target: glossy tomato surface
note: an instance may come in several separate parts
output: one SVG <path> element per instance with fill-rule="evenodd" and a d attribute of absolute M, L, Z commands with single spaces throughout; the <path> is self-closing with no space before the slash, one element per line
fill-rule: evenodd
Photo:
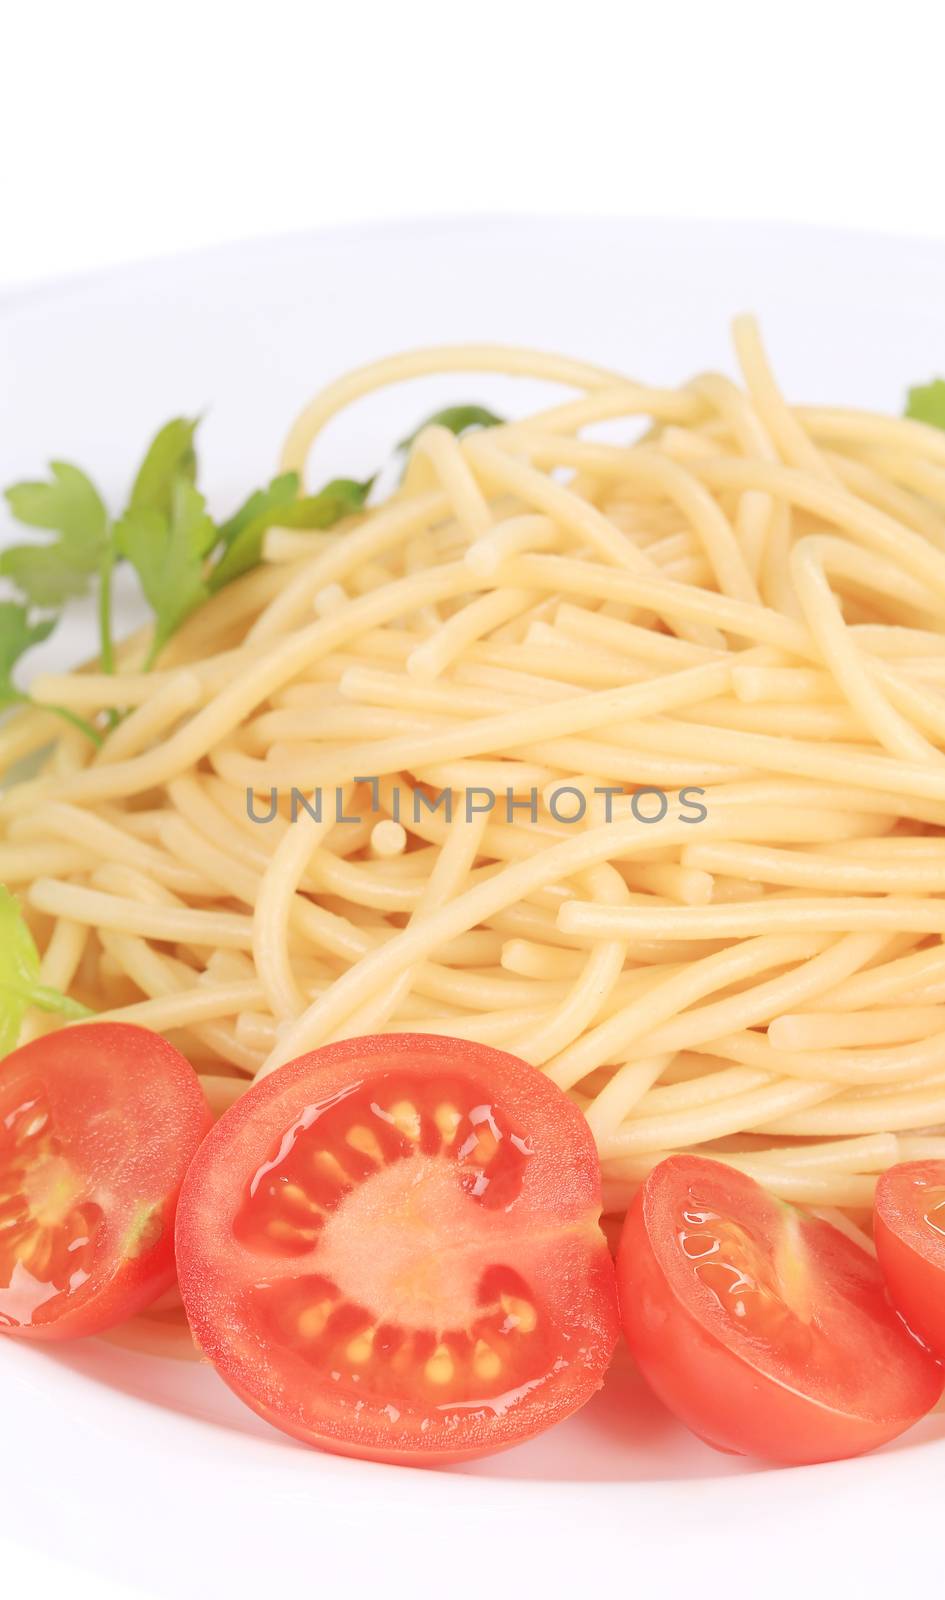
<path fill-rule="evenodd" d="M 577 1409 L 600 1387 L 619 1332 L 613 1267 L 599 1225 L 601 1175 L 592 1136 L 579 1110 L 538 1071 L 510 1055 L 466 1042 L 426 1035 L 387 1035 L 334 1043 L 281 1068 L 245 1095 L 217 1123 L 192 1165 L 181 1198 L 177 1228 L 179 1282 L 195 1339 L 229 1385 L 261 1416 L 304 1441 L 346 1454 L 409 1464 L 436 1464 L 488 1453 L 527 1439 Z"/>
<path fill-rule="evenodd" d="M 881 1272 L 872 1257 L 832 1226 L 778 1202 L 750 1178 L 717 1161 L 680 1155 L 663 1161 L 647 1178 L 628 1213 L 617 1260 L 622 1322 L 630 1348 L 654 1391 L 695 1433 L 717 1448 L 787 1464 L 818 1462 L 860 1454 L 900 1434 L 932 1408 L 943 1390 L 943 1369 L 908 1331 L 888 1302 Z"/>
<path fill-rule="evenodd" d="M 137 1026 L 94 1022 L 64 1029 L 24 1045 L 0 1062 L 0 1332 L 53 1340 L 97 1333 L 142 1310 L 174 1282 L 173 1227 L 177 1198 L 186 1169 L 212 1118 L 191 1064 L 161 1037 Z"/>
<path fill-rule="evenodd" d="M 877 1184 L 874 1213 L 874 1240 L 892 1301 L 913 1331 L 941 1358 L 945 1359 L 945 1161 L 935 1160 L 901 1164 L 886 1171 Z"/>

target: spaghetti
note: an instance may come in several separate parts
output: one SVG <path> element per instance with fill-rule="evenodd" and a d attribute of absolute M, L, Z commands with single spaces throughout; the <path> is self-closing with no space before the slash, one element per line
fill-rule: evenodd
<path fill-rule="evenodd" d="M 259 1075 L 333 1038 L 406 1029 L 490 1042 L 538 1064 L 583 1107 L 602 1154 L 606 1208 L 619 1213 L 646 1172 L 669 1152 L 694 1149 L 730 1162 L 785 1198 L 835 1212 L 858 1237 L 878 1173 L 898 1160 L 945 1153 L 945 434 L 913 421 L 785 403 L 750 319 L 734 329 L 743 385 L 709 374 L 675 390 L 643 386 L 593 366 L 521 350 L 463 347 L 397 357 L 353 373 L 320 394 L 290 429 L 282 465 L 303 472 L 316 438 L 340 409 L 385 384 L 458 369 L 536 377 L 572 387 L 577 397 L 527 418 L 458 438 L 436 426 L 416 438 L 402 484 L 387 501 L 326 532 L 270 531 L 263 565 L 214 597 L 183 626 L 148 673 L 145 633 L 121 647 L 118 679 L 95 666 L 33 683 L 36 707 L 0 729 L 0 763 L 7 767 L 58 740 L 39 773 L 0 797 L 0 876 L 20 891 L 42 954 L 42 978 L 105 1015 L 162 1031 L 194 1061 L 219 1112 Z M 128 712 L 98 751 L 42 710 L 42 702 L 93 717 L 118 701 Z M 586 436 L 600 422 L 625 424 L 623 445 Z M 55 1025 L 32 1013 L 26 1037 Z"/>

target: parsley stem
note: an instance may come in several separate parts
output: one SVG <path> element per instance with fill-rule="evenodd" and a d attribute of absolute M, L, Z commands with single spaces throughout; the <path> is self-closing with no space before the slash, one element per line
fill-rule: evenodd
<path fill-rule="evenodd" d="M 114 539 L 109 537 L 101 559 L 99 576 L 98 613 L 100 636 L 100 659 L 103 672 L 113 674 L 115 670 L 115 664 L 112 634 L 112 576 L 115 559 Z"/>
<path fill-rule="evenodd" d="M 99 572 L 98 613 L 100 640 L 100 659 L 102 671 L 112 675 L 115 671 L 115 661 L 112 631 L 112 579 L 115 562 L 115 534 L 110 531 L 101 559 Z M 106 713 L 109 729 L 114 728 L 120 719 L 118 711 L 113 708 Z"/>
<path fill-rule="evenodd" d="M 104 734 L 90 722 L 63 706 L 38 702 L 32 699 L 30 695 L 15 689 L 9 697 L 9 702 L 31 707 L 38 711 L 45 712 L 57 716 L 79 731 L 98 747 L 104 744 Z"/>
<path fill-rule="evenodd" d="M 42 707 L 42 709 L 49 711 L 68 723 L 92 741 L 98 748 L 104 744 L 104 736 L 93 724 L 65 707 L 50 704 Z"/>
<path fill-rule="evenodd" d="M 165 642 L 156 631 L 147 654 L 143 663 L 142 669 L 144 673 L 150 672 L 153 668 Z"/>

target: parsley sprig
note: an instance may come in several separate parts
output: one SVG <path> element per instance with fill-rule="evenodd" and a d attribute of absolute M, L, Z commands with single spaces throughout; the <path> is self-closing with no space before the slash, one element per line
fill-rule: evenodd
<path fill-rule="evenodd" d="M 13 681 L 13 669 L 28 649 L 49 637 L 68 601 L 87 594 L 96 581 L 100 669 L 115 673 L 115 649 L 112 626 L 113 571 L 122 561 L 133 569 L 153 617 L 153 634 L 144 668 L 149 671 L 172 636 L 203 602 L 261 562 L 266 531 L 274 526 L 303 530 L 326 529 L 363 509 L 376 479 L 333 479 L 315 495 L 301 495 L 298 474 L 284 472 L 253 493 L 228 518 L 216 523 L 197 484 L 198 467 L 195 440 L 200 418 L 175 417 L 155 434 L 137 471 L 125 508 L 114 519 L 94 483 L 81 469 L 65 461 L 51 461 L 47 480 L 14 484 L 4 495 L 15 520 L 53 537 L 11 545 L 0 554 L 0 575 L 17 591 L 17 599 L 0 601 L 0 708 L 29 700 Z M 407 452 L 422 428 L 436 422 L 460 435 L 471 428 L 492 426 L 503 420 L 482 406 L 472 404 L 451 406 L 435 414 L 396 446 L 399 453 Z M 105 730 L 63 708 L 47 706 L 100 744 Z M 107 715 L 107 726 L 118 721 L 119 705 Z"/>

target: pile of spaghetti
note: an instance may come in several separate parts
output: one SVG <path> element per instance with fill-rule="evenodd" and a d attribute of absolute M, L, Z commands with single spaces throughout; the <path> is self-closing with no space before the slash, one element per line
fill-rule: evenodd
<path fill-rule="evenodd" d="M 435 372 L 491 370 L 569 385 L 576 398 L 525 419 L 460 435 L 432 426 L 416 438 L 402 484 L 388 499 L 326 532 L 270 531 L 264 563 L 201 607 L 146 672 L 147 636 L 129 639 L 119 653 L 119 682 L 94 666 L 34 683 L 33 698 L 92 718 L 116 703 L 130 709 L 98 749 L 38 708 L 19 713 L 0 732 L 0 766 L 57 740 L 39 775 L 9 787 L 0 801 L 0 876 L 20 895 L 42 954 L 42 978 L 105 1015 L 158 1029 L 190 1056 L 219 1108 L 272 1068 L 334 1038 L 386 1031 L 435 1032 L 494 1044 L 534 1062 L 582 1105 L 601 1149 L 607 1211 L 620 1212 L 643 1174 L 669 1152 L 693 1148 L 733 1163 L 781 1195 L 862 1223 L 878 1171 L 899 1160 L 945 1152 L 945 433 L 918 422 L 837 409 L 789 407 L 778 391 L 751 321 L 734 330 L 742 383 L 707 374 L 678 389 L 650 388 L 593 366 L 519 350 L 474 347 L 418 352 L 353 373 L 316 398 L 289 432 L 283 464 L 301 472 L 317 435 L 339 409 L 379 386 Z M 587 429 L 622 421 L 624 443 L 599 443 Z M 55 1024 L 33 1013 L 26 1034 Z"/>

